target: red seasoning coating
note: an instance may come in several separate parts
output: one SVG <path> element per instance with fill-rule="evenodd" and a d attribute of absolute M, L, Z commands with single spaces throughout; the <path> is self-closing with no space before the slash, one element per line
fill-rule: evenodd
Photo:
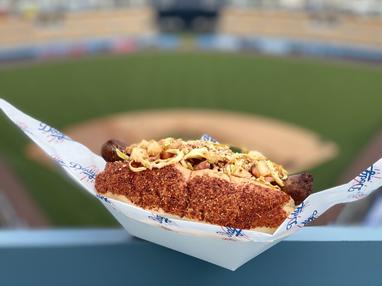
<path fill-rule="evenodd" d="M 246 229 L 252 229 L 262 227 L 276 229 L 288 215 L 285 206 L 292 204 L 292 209 L 294 205 L 290 196 L 282 191 L 264 187 L 253 183 L 231 182 L 229 178 L 208 175 L 202 171 L 189 171 L 179 166 L 171 165 L 158 169 L 146 170 L 139 172 L 132 172 L 124 161 L 108 162 L 105 170 L 97 176 L 95 186 L 98 193 L 105 194 L 122 195 L 136 205 L 149 210 L 162 210 L 166 213 L 186 218 L 224 226 Z"/>

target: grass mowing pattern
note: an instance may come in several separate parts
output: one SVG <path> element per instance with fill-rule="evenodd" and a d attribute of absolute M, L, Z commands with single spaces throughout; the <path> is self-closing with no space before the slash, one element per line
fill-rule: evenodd
<path fill-rule="evenodd" d="M 262 115 L 287 121 L 312 130 L 337 143 L 341 152 L 337 158 L 313 170 L 317 190 L 336 184 L 339 175 L 370 137 L 379 127 L 382 120 L 382 68 L 350 63 L 331 63 L 315 60 L 262 57 L 238 54 L 189 53 L 161 53 L 147 52 L 128 55 L 94 57 L 5 68 L 0 71 L 0 96 L 10 101 L 24 111 L 59 129 L 71 124 L 117 112 L 155 108 L 188 107 L 222 109 Z M 60 226 L 75 225 L 102 226 L 115 224 L 114 220 L 95 199 L 91 198 L 58 173 L 25 158 L 24 147 L 29 141 L 23 136 L 6 119 L 1 119 L 0 124 L 1 135 L 0 153 L 11 165 L 53 223 Z"/>

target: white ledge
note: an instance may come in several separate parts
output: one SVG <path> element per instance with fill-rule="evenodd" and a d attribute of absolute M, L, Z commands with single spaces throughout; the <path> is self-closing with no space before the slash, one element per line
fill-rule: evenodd
<path fill-rule="evenodd" d="M 0 230 L 0 248 L 15 247 L 41 247 L 62 246 L 114 244 L 138 242 L 123 229 L 102 228 L 92 229 L 82 229 L 18 229 L 14 230 L 10 229 Z M 284 241 L 293 242 L 319 242 L 358 241 L 382 241 L 382 227 L 375 228 L 365 227 L 337 227 L 320 226 L 318 227 L 306 227 L 288 238 Z"/>

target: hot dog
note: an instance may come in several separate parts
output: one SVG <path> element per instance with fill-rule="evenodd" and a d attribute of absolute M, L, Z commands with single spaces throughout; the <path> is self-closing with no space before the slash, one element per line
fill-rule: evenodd
<path fill-rule="evenodd" d="M 244 229 L 249 229 L 271 233 L 281 224 L 301 201 L 312 192 L 312 176 L 306 173 L 289 177 L 286 171 L 279 165 L 271 161 L 260 153 L 253 151 L 242 153 L 235 153 L 227 145 L 199 140 L 186 141 L 172 138 L 166 138 L 158 141 L 150 140 L 127 146 L 119 141 L 109 141 L 103 145 L 102 154 L 107 163 L 105 170 L 97 176 L 95 185 L 97 192 L 109 197 L 125 201 L 148 210 L 196 221 Z"/>

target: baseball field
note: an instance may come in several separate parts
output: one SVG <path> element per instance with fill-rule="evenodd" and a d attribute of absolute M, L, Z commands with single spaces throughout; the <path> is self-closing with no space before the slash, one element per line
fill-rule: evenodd
<path fill-rule="evenodd" d="M 311 59 L 267 57 L 244 54 L 185 52 L 141 52 L 137 54 L 90 57 L 51 62 L 13 65 L 0 67 L 0 97 L 8 100 L 27 113 L 59 129 L 87 120 L 121 112 L 178 107 L 226 110 L 264 116 L 291 123 L 313 131 L 324 139 L 337 143 L 339 153 L 335 158 L 313 169 L 316 191 L 337 184 L 342 173 L 359 151 L 380 128 L 382 121 L 382 67 L 350 62 L 332 62 Z M 26 157 L 25 146 L 30 143 L 3 115 L 0 124 L 0 154 L 16 173 L 53 225 L 62 226 L 74 225 L 105 226 L 116 224 L 113 219 L 98 202 L 69 181 L 57 170 L 38 163 Z"/>

